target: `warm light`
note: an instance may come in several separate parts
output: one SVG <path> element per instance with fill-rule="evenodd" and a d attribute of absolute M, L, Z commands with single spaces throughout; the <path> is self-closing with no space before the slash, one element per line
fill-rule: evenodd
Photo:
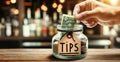
<path fill-rule="evenodd" d="M 6 5 L 10 5 L 10 1 L 6 1 L 6 3 L 5 1 Z"/>
<path fill-rule="evenodd" d="M 57 8 L 57 12 L 62 12 L 62 9 L 61 8 Z"/>
<path fill-rule="evenodd" d="M 54 2 L 52 5 L 53 8 L 56 8 L 57 6 L 58 5 Z"/>
<path fill-rule="evenodd" d="M 62 12 L 62 10 L 63 6 L 60 4 L 59 3 L 57 10 L 57 12 Z"/>
<path fill-rule="evenodd" d="M 15 9 L 14 14 L 17 15 L 19 14 L 19 10 L 17 9 Z"/>
<path fill-rule="evenodd" d="M 16 2 L 16 0 L 10 0 L 12 4 L 15 4 Z"/>
<path fill-rule="evenodd" d="M 118 4 L 118 0 L 110 0 L 110 3 L 113 5 L 117 5 Z"/>
<path fill-rule="evenodd" d="M 12 14 L 17 15 L 19 14 L 19 10 L 15 8 L 12 8 L 11 11 Z"/>
<path fill-rule="evenodd" d="M 41 8 L 43 11 L 47 11 L 48 9 L 46 5 L 45 7 L 44 3 L 41 7 Z"/>
<path fill-rule="evenodd" d="M 60 4 L 59 3 L 58 8 L 63 8 L 62 4 Z"/>
<path fill-rule="evenodd" d="M 66 1 L 64 0 L 58 0 L 61 2 L 59 3 L 64 3 Z"/>

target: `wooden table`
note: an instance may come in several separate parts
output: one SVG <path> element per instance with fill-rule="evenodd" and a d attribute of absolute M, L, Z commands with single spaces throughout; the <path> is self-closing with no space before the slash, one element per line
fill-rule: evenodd
<path fill-rule="evenodd" d="M 63 60 L 57 59 L 52 56 L 52 49 L 0 49 L 0 62 L 59 62 L 63 61 L 66 62 L 64 61 L 71 62 L 120 62 L 120 49 L 90 49 L 88 50 L 88 54 L 86 58 L 79 60 Z"/>

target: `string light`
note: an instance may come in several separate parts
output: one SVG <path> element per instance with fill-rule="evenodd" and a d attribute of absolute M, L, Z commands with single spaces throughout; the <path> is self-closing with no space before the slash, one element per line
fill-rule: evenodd
<path fill-rule="evenodd" d="M 56 0 L 54 0 L 52 6 L 53 8 L 57 8 L 57 5 Z"/>
<path fill-rule="evenodd" d="M 52 5 L 53 8 L 57 8 L 57 3 L 55 1 Z"/>
<path fill-rule="evenodd" d="M 17 9 L 16 8 L 14 14 L 17 15 L 19 14 L 19 10 Z"/>
<path fill-rule="evenodd" d="M 46 5 L 45 4 L 44 2 L 41 7 L 42 10 L 46 12 L 48 9 Z"/>
<path fill-rule="evenodd" d="M 63 8 L 62 4 L 60 4 L 59 3 L 58 8 Z"/>
<path fill-rule="evenodd" d="M 63 8 L 62 4 L 59 4 L 57 10 L 57 12 L 62 12 L 62 8 Z"/>
<path fill-rule="evenodd" d="M 16 2 L 16 0 L 10 0 L 12 4 L 15 4 Z"/>
<path fill-rule="evenodd" d="M 10 1 L 8 0 L 4 3 L 6 3 L 6 5 L 10 5 Z"/>
<path fill-rule="evenodd" d="M 64 0 L 58 0 L 61 2 L 59 3 L 64 3 L 66 1 Z"/>
<path fill-rule="evenodd" d="M 15 8 L 12 8 L 11 11 L 12 14 L 17 15 L 19 14 L 19 10 Z"/>
<path fill-rule="evenodd" d="M 58 13 L 62 12 L 62 9 L 61 8 L 57 8 L 57 12 L 60 12 Z"/>

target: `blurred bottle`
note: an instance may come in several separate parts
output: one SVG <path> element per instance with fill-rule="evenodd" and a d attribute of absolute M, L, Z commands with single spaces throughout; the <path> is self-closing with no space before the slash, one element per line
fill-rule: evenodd
<path fill-rule="evenodd" d="M 51 19 L 49 19 L 49 23 L 48 30 L 48 34 L 49 36 L 53 36 L 54 34 L 54 26 Z"/>
<path fill-rule="evenodd" d="M 53 22 L 51 19 L 49 20 L 50 24 L 48 28 L 49 30 L 49 36 L 53 36 L 56 32 L 57 20 L 57 13 L 55 11 L 53 14 Z"/>
<path fill-rule="evenodd" d="M 27 8 L 27 16 L 29 28 L 30 37 L 31 36 L 33 37 L 36 36 L 36 27 L 35 20 L 31 18 L 31 9 L 29 8 Z"/>
<path fill-rule="evenodd" d="M 17 19 L 15 18 L 12 19 L 13 32 L 13 36 L 19 36 L 19 23 Z"/>
<path fill-rule="evenodd" d="M 35 37 L 36 35 L 36 25 L 34 19 L 30 19 L 29 30 L 30 28 L 30 36 Z"/>
<path fill-rule="evenodd" d="M 57 19 L 57 12 L 54 12 L 53 15 L 53 23 L 57 23 L 58 22 Z"/>
<path fill-rule="evenodd" d="M 57 32 L 57 26 L 59 22 L 58 18 L 57 17 L 57 13 L 55 11 L 53 14 L 53 25 L 54 29 L 53 30 L 55 35 Z M 60 15 L 60 17 L 61 17 L 61 16 Z"/>
<path fill-rule="evenodd" d="M 6 36 L 12 36 L 12 25 L 9 17 L 7 17 L 6 28 Z"/>
<path fill-rule="evenodd" d="M 42 18 L 41 20 L 41 13 L 39 8 L 37 8 L 37 10 L 35 12 L 35 17 L 34 21 L 35 19 L 36 29 L 36 36 L 41 36 L 41 31 L 42 29 L 41 24 L 42 26 L 41 22 Z"/>
<path fill-rule="evenodd" d="M 42 27 L 42 35 L 43 37 L 47 37 L 48 29 L 49 17 L 46 13 L 47 12 L 43 12 L 43 16 Z"/>
<path fill-rule="evenodd" d="M 30 35 L 30 31 L 28 23 L 28 19 L 24 19 L 24 20 L 23 24 L 24 22 L 23 29 L 23 36 L 25 37 L 29 37 Z"/>
<path fill-rule="evenodd" d="M 27 8 L 27 18 L 30 19 L 31 19 L 31 9 L 29 8 Z"/>
<path fill-rule="evenodd" d="M 46 26 L 42 26 L 42 35 L 43 37 L 47 37 L 47 31 L 48 33 L 47 28 Z"/>
<path fill-rule="evenodd" d="M 5 27 L 6 29 L 5 24 L 5 19 L 3 18 L 1 18 L 0 29 L 0 36 L 3 37 L 5 36 Z"/>
<path fill-rule="evenodd" d="M 61 23 L 62 16 L 62 12 L 59 13 L 58 23 Z"/>
<path fill-rule="evenodd" d="M 67 10 L 67 14 L 70 15 L 72 15 L 72 10 Z"/>

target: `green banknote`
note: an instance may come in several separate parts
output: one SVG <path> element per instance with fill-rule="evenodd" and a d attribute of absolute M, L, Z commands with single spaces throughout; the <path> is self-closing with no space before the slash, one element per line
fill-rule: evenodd
<path fill-rule="evenodd" d="M 76 23 L 74 16 L 63 14 L 61 24 L 63 28 L 73 28 L 75 23 Z"/>

